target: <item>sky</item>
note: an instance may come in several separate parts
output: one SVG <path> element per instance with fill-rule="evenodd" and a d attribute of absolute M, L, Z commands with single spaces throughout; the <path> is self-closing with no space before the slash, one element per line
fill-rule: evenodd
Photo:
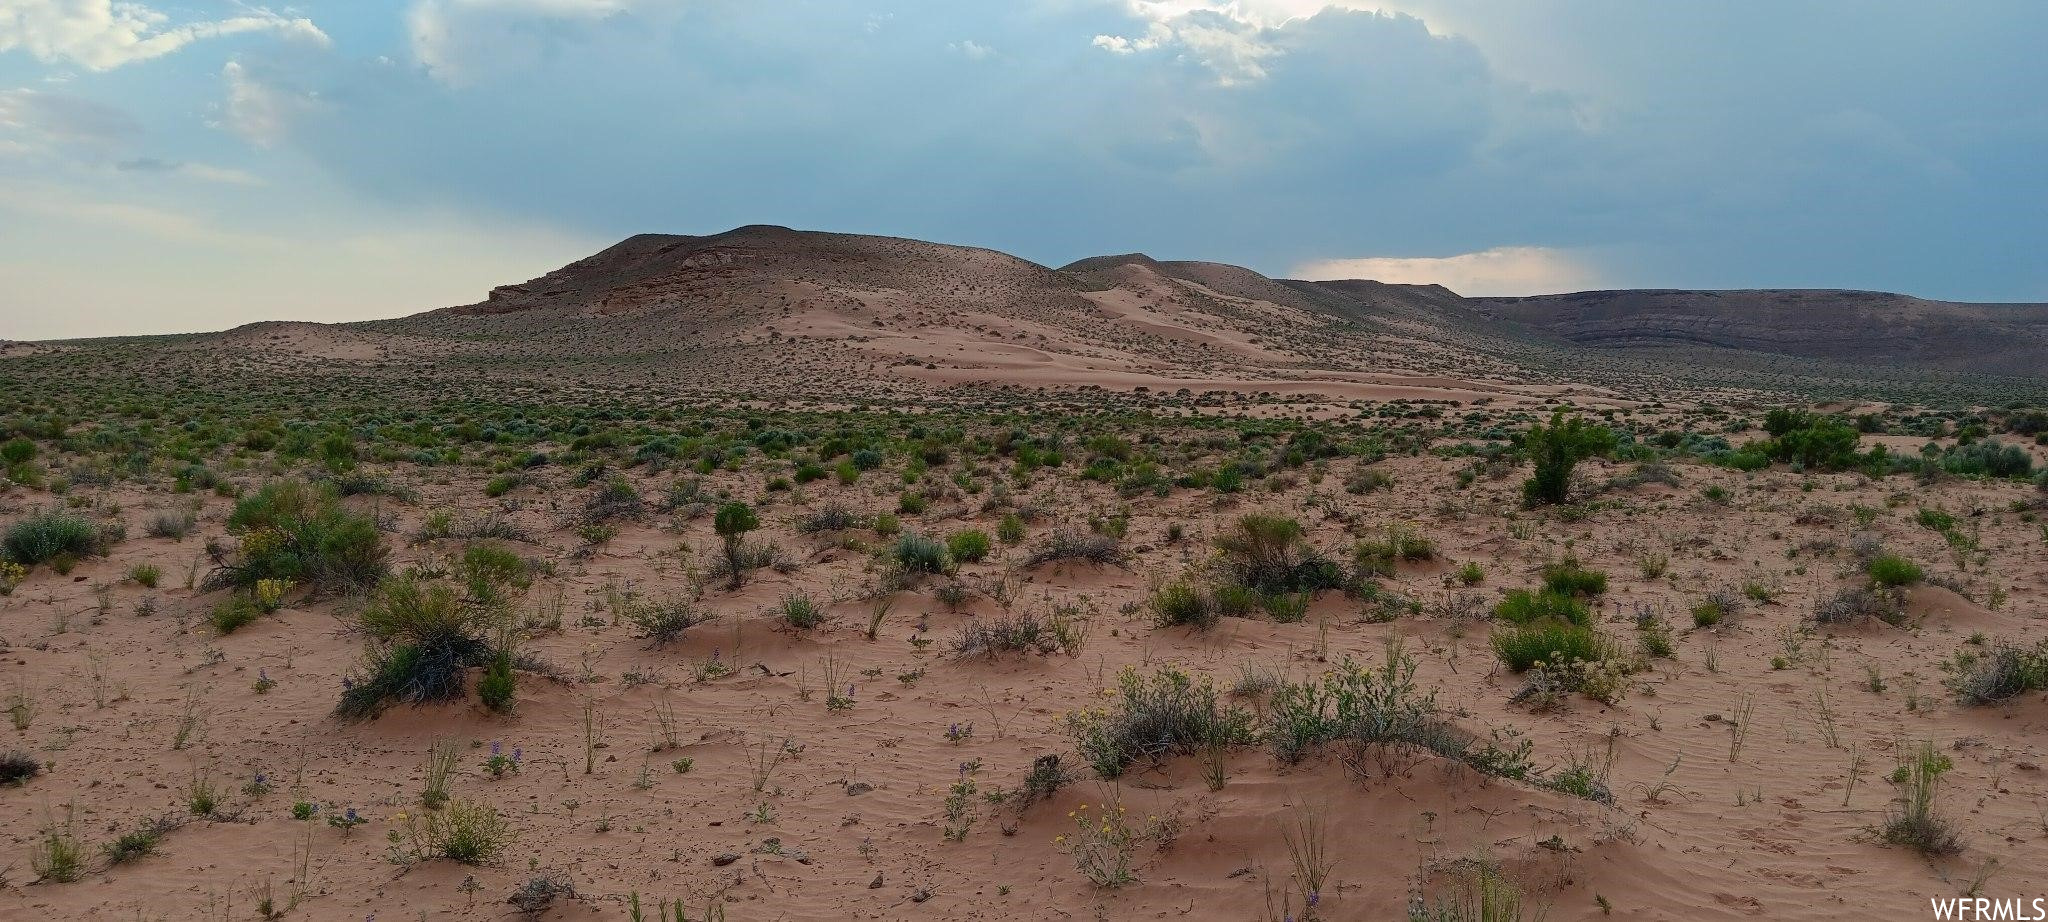
<path fill-rule="evenodd" d="M 637 232 L 704 234 L 760 223 L 987 246 L 1050 265 L 1111 252 L 1230 262 L 1279 276 L 1443 283 L 1464 294 L 1528 294 L 1619 287 L 1882 289 L 1951 300 L 2048 302 L 2048 5 L 2034 0 L 1773 0 L 1226 0 L 311 0 L 273 7 L 229 0 L 0 0 L 0 340 L 214 330 L 265 318 L 336 321 L 395 316 L 481 299 L 490 286 L 527 279 Z"/>

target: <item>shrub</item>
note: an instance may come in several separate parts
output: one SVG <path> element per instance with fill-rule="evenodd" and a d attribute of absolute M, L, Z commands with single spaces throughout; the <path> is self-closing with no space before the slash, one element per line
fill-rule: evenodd
<path fill-rule="evenodd" d="M 1893 844 L 1911 848 L 1925 855 L 1952 855 L 1961 851 L 1964 842 L 1947 820 L 1935 810 L 1941 777 L 1953 768 L 1952 760 L 1936 750 L 1931 742 L 1922 742 L 1901 767 L 1897 778 L 1903 793 L 1882 828 L 1883 839 Z"/>
<path fill-rule="evenodd" d="M 497 810 L 486 805 L 458 802 L 427 816 L 425 838 L 427 848 L 425 857 L 443 858 L 463 864 L 480 865 L 494 861 L 513 840 L 514 834 L 509 824 Z"/>
<path fill-rule="evenodd" d="M 794 592 L 783 596 L 778 607 L 778 612 L 785 623 L 800 630 L 810 630 L 823 624 L 826 619 L 825 613 L 813 597 L 806 593 Z"/>
<path fill-rule="evenodd" d="M 1007 544 L 1017 544 L 1025 538 L 1025 527 L 1021 518 L 1016 513 L 1008 513 L 999 522 L 997 528 L 997 537 Z"/>
<path fill-rule="evenodd" d="M 908 574 L 942 574 L 952 570 L 952 562 L 946 545 L 935 539 L 914 532 L 901 534 L 893 546 L 892 558 L 902 572 Z"/>
<path fill-rule="evenodd" d="M 981 654 L 991 658 L 1010 653 L 1034 653 L 1048 655 L 1058 650 L 1061 644 L 1053 625 L 1036 614 L 1024 612 L 987 619 L 975 618 L 963 625 L 954 650 L 963 655 Z"/>
<path fill-rule="evenodd" d="M 175 823 L 166 818 L 159 818 L 120 836 L 103 848 L 110 865 L 118 865 L 153 854 L 166 834 L 175 827 Z"/>
<path fill-rule="evenodd" d="M 1063 528 L 1055 531 L 1047 538 L 1046 543 L 1027 558 L 1024 566 L 1033 567 L 1048 563 L 1074 560 L 1109 565 L 1120 564 L 1125 557 L 1117 539 L 1109 536 Z"/>
<path fill-rule="evenodd" d="M 721 506 L 714 515 L 714 532 L 721 537 L 731 588 L 738 588 L 743 582 L 746 572 L 752 568 L 746 565 L 743 535 L 760 527 L 757 513 L 747 504 L 735 501 Z"/>
<path fill-rule="evenodd" d="M 594 524 L 625 520 L 636 520 L 645 514 L 645 505 L 638 491 L 631 482 L 621 476 L 615 476 L 590 496 L 586 503 L 582 518 L 583 524 Z"/>
<path fill-rule="evenodd" d="M 1312 592 L 1340 586 L 1344 583 L 1338 566 L 1306 545 L 1301 526 L 1291 518 L 1267 513 L 1252 513 L 1239 518 L 1232 528 L 1215 539 L 1222 554 L 1222 564 L 1230 581 L 1268 595 L 1296 592 Z"/>
<path fill-rule="evenodd" d="M 26 751 L 15 750 L 0 754 L 0 785 L 9 786 L 17 786 L 25 783 L 43 771 L 43 765 Z"/>
<path fill-rule="evenodd" d="M 0 462 L 10 466 L 24 464 L 34 459 L 37 453 L 37 445 L 32 441 L 18 436 L 0 444 Z"/>
<path fill-rule="evenodd" d="M 1904 622 L 1906 615 L 1903 604 L 1896 590 L 1855 586 L 1840 590 L 1833 596 L 1817 603 L 1813 616 L 1816 623 L 1832 625 L 1848 625 L 1872 619 L 1896 625 Z"/>
<path fill-rule="evenodd" d="M 465 548 L 456 570 L 466 587 L 471 600 L 484 604 L 494 604 L 502 600 L 508 591 L 523 591 L 530 585 L 531 575 L 527 562 L 509 549 L 493 544 L 474 544 Z"/>
<path fill-rule="evenodd" d="M 991 550 L 991 541 L 988 533 L 978 530 L 965 530 L 948 537 L 947 548 L 952 558 L 960 562 L 972 563 L 982 561 Z"/>
<path fill-rule="evenodd" d="M 0 541 L 0 550 L 8 560 L 27 566 L 35 566 L 65 555 L 74 558 L 97 555 L 105 550 L 109 536 L 91 522 L 81 516 L 60 512 L 36 512 L 13 523 Z"/>
<path fill-rule="evenodd" d="M 485 485 L 484 492 L 488 498 L 499 498 L 509 493 L 520 485 L 523 479 L 521 475 L 515 474 L 505 474 L 494 477 Z"/>
<path fill-rule="evenodd" d="M 1871 559 L 1865 566 L 1866 573 L 1875 585 L 1890 588 L 1902 587 L 1918 583 L 1926 577 L 1923 569 L 1913 562 L 1895 554 L 1886 553 Z"/>
<path fill-rule="evenodd" d="M 1608 427 L 1590 423 L 1579 417 L 1567 417 L 1563 410 L 1557 410 L 1547 425 L 1535 424 L 1522 437 L 1522 451 L 1534 466 L 1534 475 L 1524 483 L 1524 499 L 1529 505 L 1561 504 L 1568 500 L 1572 470 L 1580 460 L 1612 452 L 1616 444 L 1616 437 Z"/>
<path fill-rule="evenodd" d="M 1567 557 L 1563 560 L 1543 567 L 1542 574 L 1546 589 L 1551 592 L 1573 597 L 1592 597 L 1606 593 L 1608 576 L 1605 572 L 1582 567 L 1575 558 Z"/>
<path fill-rule="evenodd" d="M 1512 590 L 1494 608 L 1494 614 L 1497 619 L 1519 625 L 1525 625 L 1541 620 L 1550 619 L 1580 626 L 1591 625 L 1591 614 L 1587 606 L 1575 598 L 1552 591 Z"/>
<path fill-rule="evenodd" d="M 1737 616 L 1741 613 L 1743 606 L 1742 598 L 1734 593 L 1724 589 L 1711 592 L 1699 603 L 1690 610 L 1695 627 L 1712 627 Z"/>
<path fill-rule="evenodd" d="M 1968 659 L 1952 671 L 1947 683 L 1961 704 L 1975 706 L 1995 704 L 2029 692 L 2048 688 L 2048 640 L 2031 649 L 2001 642 L 1985 653 Z"/>
<path fill-rule="evenodd" d="M 1393 576 L 1397 562 L 1412 562 L 1432 559 L 1435 553 L 1433 544 L 1412 529 L 1404 526 L 1391 526 L 1385 539 L 1378 541 L 1362 541 L 1354 548 L 1354 561 L 1362 576 Z"/>
<path fill-rule="evenodd" d="M 1346 491 L 1353 494 L 1368 494 L 1379 490 L 1390 489 L 1393 484 L 1393 477 L 1386 472 L 1375 468 L 1364 468 L 1356 472 L 1346 479 Z"/>
<path fill-rule="evenodd" d="M 1800 427 L 1776 434 L 1775 438 L 1756 447 L 1775 460 L 1789 462 L 1808 469 L 1843 469 L 1853 466 L 1858 460 L 1856 450 L 1861 435 L 1855 427 L 1831 417 L 1817 417 L 1805 414 Z"/>
<path fill-rule="evenodd" d="M 330 492 L 314 489 L 295 481 L 278 481 L 241 501 L 229 518 L 229 529 L 243 533 L 237 553 L 231 561 L 214 552 L 219 568 L 207 581 L 209 587 L 232 585 L 251 588 L 264 579 L 285 580 L 317 590 L 359 590 L 375 585 L 387 570 L 388 549 L 374 521 L 346 510 Z"/>
<path fill-rule="evenodd" d="M 1221 614 L 1218 606 L 1198 587 L 1183 581 L 1175 581 L 1163 585 L 1152 594 L 1149 603 L 1154 613 L 1156 623 L 1162 626 L 1175 626 L 1186 625 L 1201 629 L 1212 627 L 1220 620 Z"/>
<path fill-rule="evenodd" d="M 196 517 L 193 512 L 188 510 L 176 512 L 161 512 L 151 517 L 145 527 L 145 532 L 149 537 L 182 540 L 196 527 Z"/>
<path fill-rule="evenodd" d="M 2033 471 L 2033 458 L 2019 445 L 2003 444 L 1995 440 L 1987 439 L 1951 447 L 1945 451 L 1940 461 L 1942 469 L 1955 474 L 1967 476 L 1987 476 L 2005 478 L 2024 478 Z"/>
<path fill-rule="evenodd" d="M 1134 763 L 1196 753 L 1200 747 L 1236 745 L 1253 741 L 1252 715 L 1242 709 L 1220 704 L 1213 684 L 1205 679 L 1199 682 L 1173 667 L 1163 667 L 1148 677 L 1129 666 L 1119 674 L 1117 689 L 1106 707 L 1072 714 L 1065 719 L 1065 728 L 1075 740 L 1080 755 L 1105 779 L 1117 778 Z"/>
<path fill-rule="evenodd" d="M 513 657 L 509 650 L 500 649 L 494 652 L 478 681 L 479 701 L 492 711 L 502 713 L 509 712 L 515 702 L 516 686 Z"/>
<path fill-rule="evenodd" d="M 132 566 L 126 575 L 129 579 L 145 588 L 156 588 L 161 580 L 162 570 L 157 565 L 144 563 Z"/>
<path fill-rule="evenodd" d="M 647 640 L 650 647 L 658 648 L 679 640 L 687 629 L 710 619 L 708 615 L 700 611 L 680 597 L 662 600 L 640 600 L 627 604 L 624 613 L 625 619 L 635 627 L 639 638 Z"/>
<path fill-rule="evenodd" d="M 1528 757 L 1532 748 L 1526 741 L 1499 747 L 1500 738 L 1483 745 L 1473 736 L 1453 726 L 1440 715 L 1433 693 L 1419 691 L 1414 681 L 1416 661 L 1395 642 L 1389 643 L 1380 668 L 1362 667 L 1348 657 L 1318 678 L 1302 683 L 1282 682 L 1273 689 L 1265 737 L 1278 759 L 1295 763 L 1318 747 L 1332 743 L 1349 744 L 1354 759 L 1374 749 L 1409 747 L 1468 765 L 1486 774 L 1521 779 L 1534 772 Z"/>
<path fill-rule="evenodd" d="M 214 606 L 209 615 L 209 622 L 217 632 L 224 635 L 229 634 L 255 621 L 262 615 L 262 611 L 249 596 L 238 593 L 221 601 Z"/>
<path fill-rule="evenodd" d="M 1613 656 L 1612 646 L 1592 628 L 1546 619 L 1493 631 L 1491 643 L 1499 659 L 1513 671 L 1523 672 L 1550 660 L 1594 662 Z"/>
<path fill-rule="evenodd" d="M 464 604 L 449 585 L 402 578 L 381 584 L 372 603 L 356 615 L 356 624 L 374 643 L 358 670 L 360 677 L 347 679 L 335 714 L 346 720 L 372 719 L 393 701 L 413 704 L 460 699 L 465 693 L 468 668 L 490 664 L 497 653 L 482 635 L 495 623 L 496 611 Z"/>
<path fill-rule="evenodd" d="M 814 511 L 800 517 L 795 524 L 801 534 L 814 534 L 843 531 L 861 527 L 867 524 L 868 518 L 840 502 L 827 502 Z"/>
<path fill-rule="evenodd" d="M 31 850 L 31 867 L 38 881 L 46 880 L 59 883 L 68 883 L 78 880 L 85 873 L 86 851 L 84 846 L 73 834 L 71 818 L 68 814 L 62 823 L 51 822 Z"/>

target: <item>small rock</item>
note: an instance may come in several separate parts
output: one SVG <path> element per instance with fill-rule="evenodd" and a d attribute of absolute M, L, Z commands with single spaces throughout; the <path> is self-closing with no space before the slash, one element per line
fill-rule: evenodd
<path fill-rule="evenodd" d="M 854 782 L 847 785 L 844 792 L 849 796 L 859 796 L 870 792 L 874 790 L 874 785 L 864 782 Z"/>
<path fill-rule="evenodd" d="M 884 885 L 884 875 L 879 871 L 876 876 L 867 887 L 870 889 L 881 889 Z"/>
<path fill-rule="evenodd" d="M 910 897 L 912 902 L 917 903 L 921 903 L 930 899 L 934 895 L 929 889 L 921 887 L 915 890 Z"/>
<path fill-rule="evenodd" d="M 726 852 L 716 856 L 711 860 L 714 866 L 722 867 L 732 864 L 740 859 L 741 855 L 731 852 Z"/>
<path fill-rule="evenodd" d="M 2040 767 L 2037 763 L 2026 761 L 2021 761 L 2014 764 L 2017 769 L 2029 771 L 2039 771 Z"/>

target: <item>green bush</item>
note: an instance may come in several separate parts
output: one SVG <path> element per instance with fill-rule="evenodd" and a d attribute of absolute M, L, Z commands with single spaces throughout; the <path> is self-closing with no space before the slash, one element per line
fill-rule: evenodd
<path fill-rule="evenodd" d="M 245 595 L 238 593 L 221 601 L 214 606 L 209 615 L 209 622 L 217 632 L 224 635 L 229 634 L 255 621 L 262 615 L 262 611 L 252 599 Z"/>
<path fill-rule="evenodd" d="M 1888 553 L 1872 558 L 1866 565 L 1866 573 L 1875 585 L 1894 588 L 1914 585 L 1925 578 L 1924 570 L 1918 565 L 1898 555 Z"/>
<path fill-rule="evenodd" d="M 1196 681 L 1176 668 L 1163 667 L 1149 677 L 1128 666 L 1119 676 L 1116 690 L 1105 708 L 1071 713 L 1065 720 L 1065 728 L 1075 740 L 1078 752 L 1104 779 L 1114 779 L 1139 762 L 1192 754 L 1204 747 L 1246 744 L 1255 739 L 1252 714 L 1242 709 L 1220 703 L 1217 691 L 1209 680 Z"/>
<path fill-rule="evenodd" d="M 516 686 L 513 657 L 509 651 L 497 650 L 491 657 L 478 681 L 479 700 L 490 710 L 501 713 L 509 712 L 515 702 Z"/>
<path fill-rule="evenodd" d="M 965 530 L 948 537 L 947 546 L 951 556 L 955 561 L 972 563 L 982 561 L 991 550 L 991 541 L 988 533 L 978 530 Z"/>
<path fill-rule="evenodd" d="M 633 601 L 624 609 L 624 619 L 635 626 L 637 636 L 648 641 L 650 646 L 657 648 L 678 641 L 689 628 L 709 620 L 710 616 L 682 597 Z"/>
<path fill-rule="evenodd" d="M 0 444 L 0 462 L 10 466 L 24 464 L 34 459 L 37 453 L 37 446 L 33 441 L 19 436 Z"/>
<path fill-rule="evenodd" d="M 426 852 L 422 857 L 441 858 L 469 865 L 480 865 L 493 862 L 515 838 L 511 827 L 498 811 L 490 806 L 465 802 L 457 802 L 440 811 L 427 813 L 425 834 Z"/>
<path fill-rule="evenodd" d="M 904 573 L 915 574 L 942 574 L 951 571 L 952 562 L 946 545 L 935 539 L 916 533 L 904 533 L 898 537 L 893 549 L 893 559 Z"/>
<path fill-rule="evenodd" d="M 1519 625 L 1524 625 L 1547 619 L 1580 626 L 1591 625 L 1591 613 L 1584 603 L 1570 596 L 1551 591 L 1512 590 L 1493 609 L 1496 619 Z"/>
<path fill-rule="evenodd" d="M 759 527 L 758 514 L 745 503 L 734 501 L 722 505 L 714 515 L 714 531 L 721 537 L 725 569 L 730 587 L 736 589 L 743 584 L 752 561 L 744 538 L 745 534 Z"/>
<path fill-rule="evenodd" d="M 1571 474 L 1577 463 L 1587 458 L 1610 453 L 1615 447 L 1618 439 L 1610 429 L 1575 416 L 1567 417 L 1563 410 L 1557 410 L 1548 425 L 1538 424 L 1531 427 L 1521 440 L 1522 452 L 1534 464 L 1534 475 L 1524 483 L 1524 499 L 1530 505 L 1561 504 L 1569 499 Z"/>
<path fill-rule="evenodd" d="M 61 556 L 76 558 L 97 555 L 104 551 L 110 536 L 87 519 L 74 514 L 59 512 L 36 512 L 13 523 L 0 541 L 0 549 L 8 560 L 26 566 L 32 566 L 51 561 Z"/>
<path fill-rule="evenodd" d="M 1354 549 L 1354 562 L 1361 576 L 1394 576 L 1396 563 L 1423 561 L 1434 558 L 1435 552 L 1433 544 L 1412 529 L 1404 526 L 1391 526 L 1384 540 L 1359 542 Z"/>
<path fill-rule="evenodd" d="M 1266 513 L 1250 513 L 1237 520 L 1231 529 L 1218 536 L 1215 542 L 1222 555 L 1222 565 L 1230 582 L 1254 589 L 1265 595 L 1317 591 L 1339 587 L 1345 584 L 1340 567 L 1308 546 L 1299 523 L 1284 516 Z"/>
<path fill-rule="evenodd" d="M 1163 585 L 1152 594 L 1149 603 L 1154 613 L 1156 623 L 1162 626 L 1191 626 L 1201 630 L 1215 625 L 1221 618 L 1218 608 L 1200 588 L 1183 581 L 1175 581 Z"/>
<path fill-rule="evenodd" d="M 508 591 L 523 591 L 530 585 L 531 576 L 527 562 L 509 549 L 493 544 L 475 544 L 466 548 L 457 566 L 457 573 L 466 584 L 471 599 L 483 603 L 495 603 L 503 600 Z"/>
<path fill-rule="evenodd" d="M 358 591 L 375 585 L 387 571 L 388 548 L 373 519 L 347 510 L 331 492 L 316 489 L 295 481 L 277 481 L 240 501 L 229 519 L 229 528 L 242 534 L 236 558 L 228 561 L 215 554 L 220 567 L 208 580 L 209 587 L 229 585 L 251 588 L 264 579 L 282 580 L 317 590 Z"/>
<path fill-rule="evenodd" d="M 1281 682 L 1272 693 L 1265 736 L 1276 757 L 1287 763 L 1297 762 L 1316 748 L 1331 743 L 1349 743 L 1354 758 L 1369 747 L 1394 746 L 1412 747 L 1469 765 L 1487 774 L 1522 779 L 1533 773 L 1527 742 L 1506 750 L 1491 744 L 1481 746 L 1473 736 L 1457 729 L 1440 715 L 1433 693 L 1422 692 L 1413 681 L 1417 663 L 1395 643 L 1388 646 L 1386 662 L 1378 669 L 1360 666 L 1348 657 L 1318 678 L 1303 683 Z"/>
<path fill-rule="evenodd" d="M 159 584 L 162 573 L 161 568 L 155 564 L 143 563 L 131 567 L 127 575 L 129 579 L 146 588 L 155 589 Z"/>
<path fill-rule="evenodd" d="M 2048 641 L 2044 641 L 2031 648 L 2001 642 L 1986 653 L 1965 657 L 1952 669 L 1947 684 L 1961 704 L 1973 706 L 1991 705 L 2031 692 L 2048 688 Z"/>
<path fill-rule="evenodd" d="M 1612 655 L 1611 646 L 1593 628 L 1547 619 L 1526 624 L 1496 629 L 1490 639 L 1497 657 L 1514 672 L 1522 672 L 1548 661 L 1596 663 Z"/>
<path fill-rule="evenodd" d="M 999 521 L 997 528 L 997 537 L 1007 544 L 1017 544 L 1025 538 L 1025 527 L 1021 518 L 1014 513 L 1008 513 Z"/>
<path fill-rule="evenodd" d="M 1563 561 L 1546 565 L 1541 571 L 1547 591 L 1561 595 L 1588 598 L 1606 593 L 1608 577 L 1605 572 L 1582 567 L 1576 559 L 1567 556 Z"/>
<path fill-rule="evenodd" d="M 374 644 L 353 677 L 346 679 L 336 716 L 354 720 L 373 718 L 392 702 L 416 704 L 459 699 L 465 694 L 468 668 L 490 665 L 498 652 L 485 639 L 485 633 L 499 621 L 496 610 L 465 604 L 450 585 L 402 578 L 382 583 L 371 603 L 356 615 L 356 625 Z"/>
<path fill-rule="evenodd" d="M 826 619 L 825 612 L 813 597 L 805 593 L 795 592 L 785 595 L 781 600 L 778 610 L 785 623 L 800 630 L 810 630 L 823 624 Z"/>

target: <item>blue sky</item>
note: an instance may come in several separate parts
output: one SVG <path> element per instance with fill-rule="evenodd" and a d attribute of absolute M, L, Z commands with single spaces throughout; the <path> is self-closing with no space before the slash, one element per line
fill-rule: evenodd
<path fill-rule="evenodd" d="M 1276 275 L 1439 281 L 1468 294 L 1548 292 L 1600 287 L 1856 287 L 1962 300 L 2048 300 L 2048 54 L 2048 4 L 2021 2 L 1434 0 L 1326 5 L 1308 0 L 874 0 L 327 0 L 272 7 L 213 0 L 0 0 L 0 339 L 217 329 L 256 319 L 360 320 L 467 302 L 637 232 L 709 233 L 754 222 L 991 246 L 1048 264 L 1115 251 L 1239 263 Z"/>

